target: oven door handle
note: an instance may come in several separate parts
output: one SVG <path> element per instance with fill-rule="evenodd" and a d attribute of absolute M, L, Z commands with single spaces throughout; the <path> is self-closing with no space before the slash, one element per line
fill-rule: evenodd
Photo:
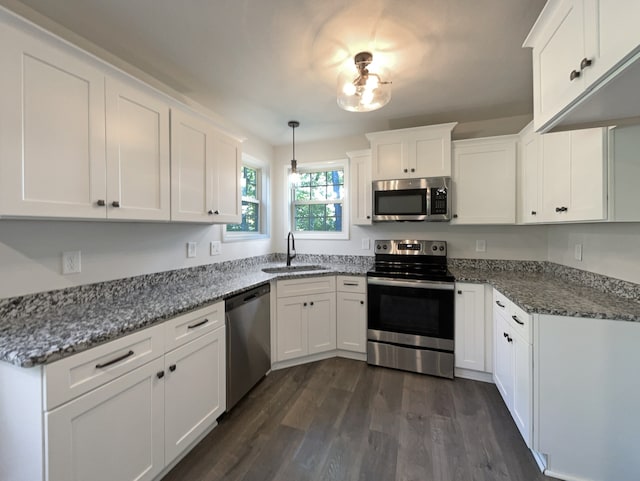
<path fill-rule="evenodd" d="M 395 287 L 406 287 L 424 289 L 449 290 L 454 290 L 455 286 L 453 282 L 424 281 L 418 280 L 404 280 L 392 279 L 377 277 L 367 277 L 367 283 L 371 285 L 375 285 Z"/>

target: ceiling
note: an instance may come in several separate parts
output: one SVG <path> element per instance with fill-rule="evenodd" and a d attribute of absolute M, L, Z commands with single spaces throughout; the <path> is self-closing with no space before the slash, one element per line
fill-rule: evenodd
<path fill-rule="evenodd" d="M 21 0 L 22 3 L 142 70 L 226 118 L 243 129 L 275 145 L 290 143 L 291 133 L 286 121 L 294 119 L 302 123 L 296 131 L 296 140 L 305 141 L 348 136 L 373 131 L 452 121 L 464 122 L 528 114 L 532 112 L 532 80 L 530 51 L 520 47 L 546 0 L 164 0 Z M 392 98 L 389 104 L 376 112 L 356 113 L 343 111 L 336 105 L 336 81 L 340 68 L 361 50 L 373 51 L 375 61 L 384 62 L 392 73 Z"/>

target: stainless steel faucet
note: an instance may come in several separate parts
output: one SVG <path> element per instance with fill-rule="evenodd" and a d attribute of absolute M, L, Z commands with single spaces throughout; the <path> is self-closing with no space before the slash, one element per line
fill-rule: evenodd
<path fill-rule="evenodd" d="M 287 238 L 287 251 L 286 266 L 291 266 L 291 260 L 295 258 L 296 257 L 295 244 L 295 239 L 292 233 L 293 232 L 289 232 Z M 290 253 L 293 252 L 293 254 Z"/>

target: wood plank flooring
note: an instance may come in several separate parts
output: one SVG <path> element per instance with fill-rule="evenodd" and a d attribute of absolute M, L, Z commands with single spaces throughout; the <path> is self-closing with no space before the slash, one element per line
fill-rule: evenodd
<path fill-rule="evenodd" d="M 363 362 L 335 358 L 271 373 L 229 413 L 222 417 L 218 426 L 165 477 L 162 481 L 266 481 L 270 480 L 297 481 L 454 481 L 534 481 L 553 480 L 540 473 L 495 387 L 491 384 L 461 379 L 455 381 L 369 366 Z"/>

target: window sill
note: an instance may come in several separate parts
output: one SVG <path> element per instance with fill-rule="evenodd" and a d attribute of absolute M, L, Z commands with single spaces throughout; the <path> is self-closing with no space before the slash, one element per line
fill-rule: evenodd
<path fill-rule="evenodd" d="M 229 233 L 223 230 L 222 241 L 226 243 L 235 242 L 239 242 L 251 240 L 269 239 L 269 234 L 259 233 L 237 232 Z"/>

